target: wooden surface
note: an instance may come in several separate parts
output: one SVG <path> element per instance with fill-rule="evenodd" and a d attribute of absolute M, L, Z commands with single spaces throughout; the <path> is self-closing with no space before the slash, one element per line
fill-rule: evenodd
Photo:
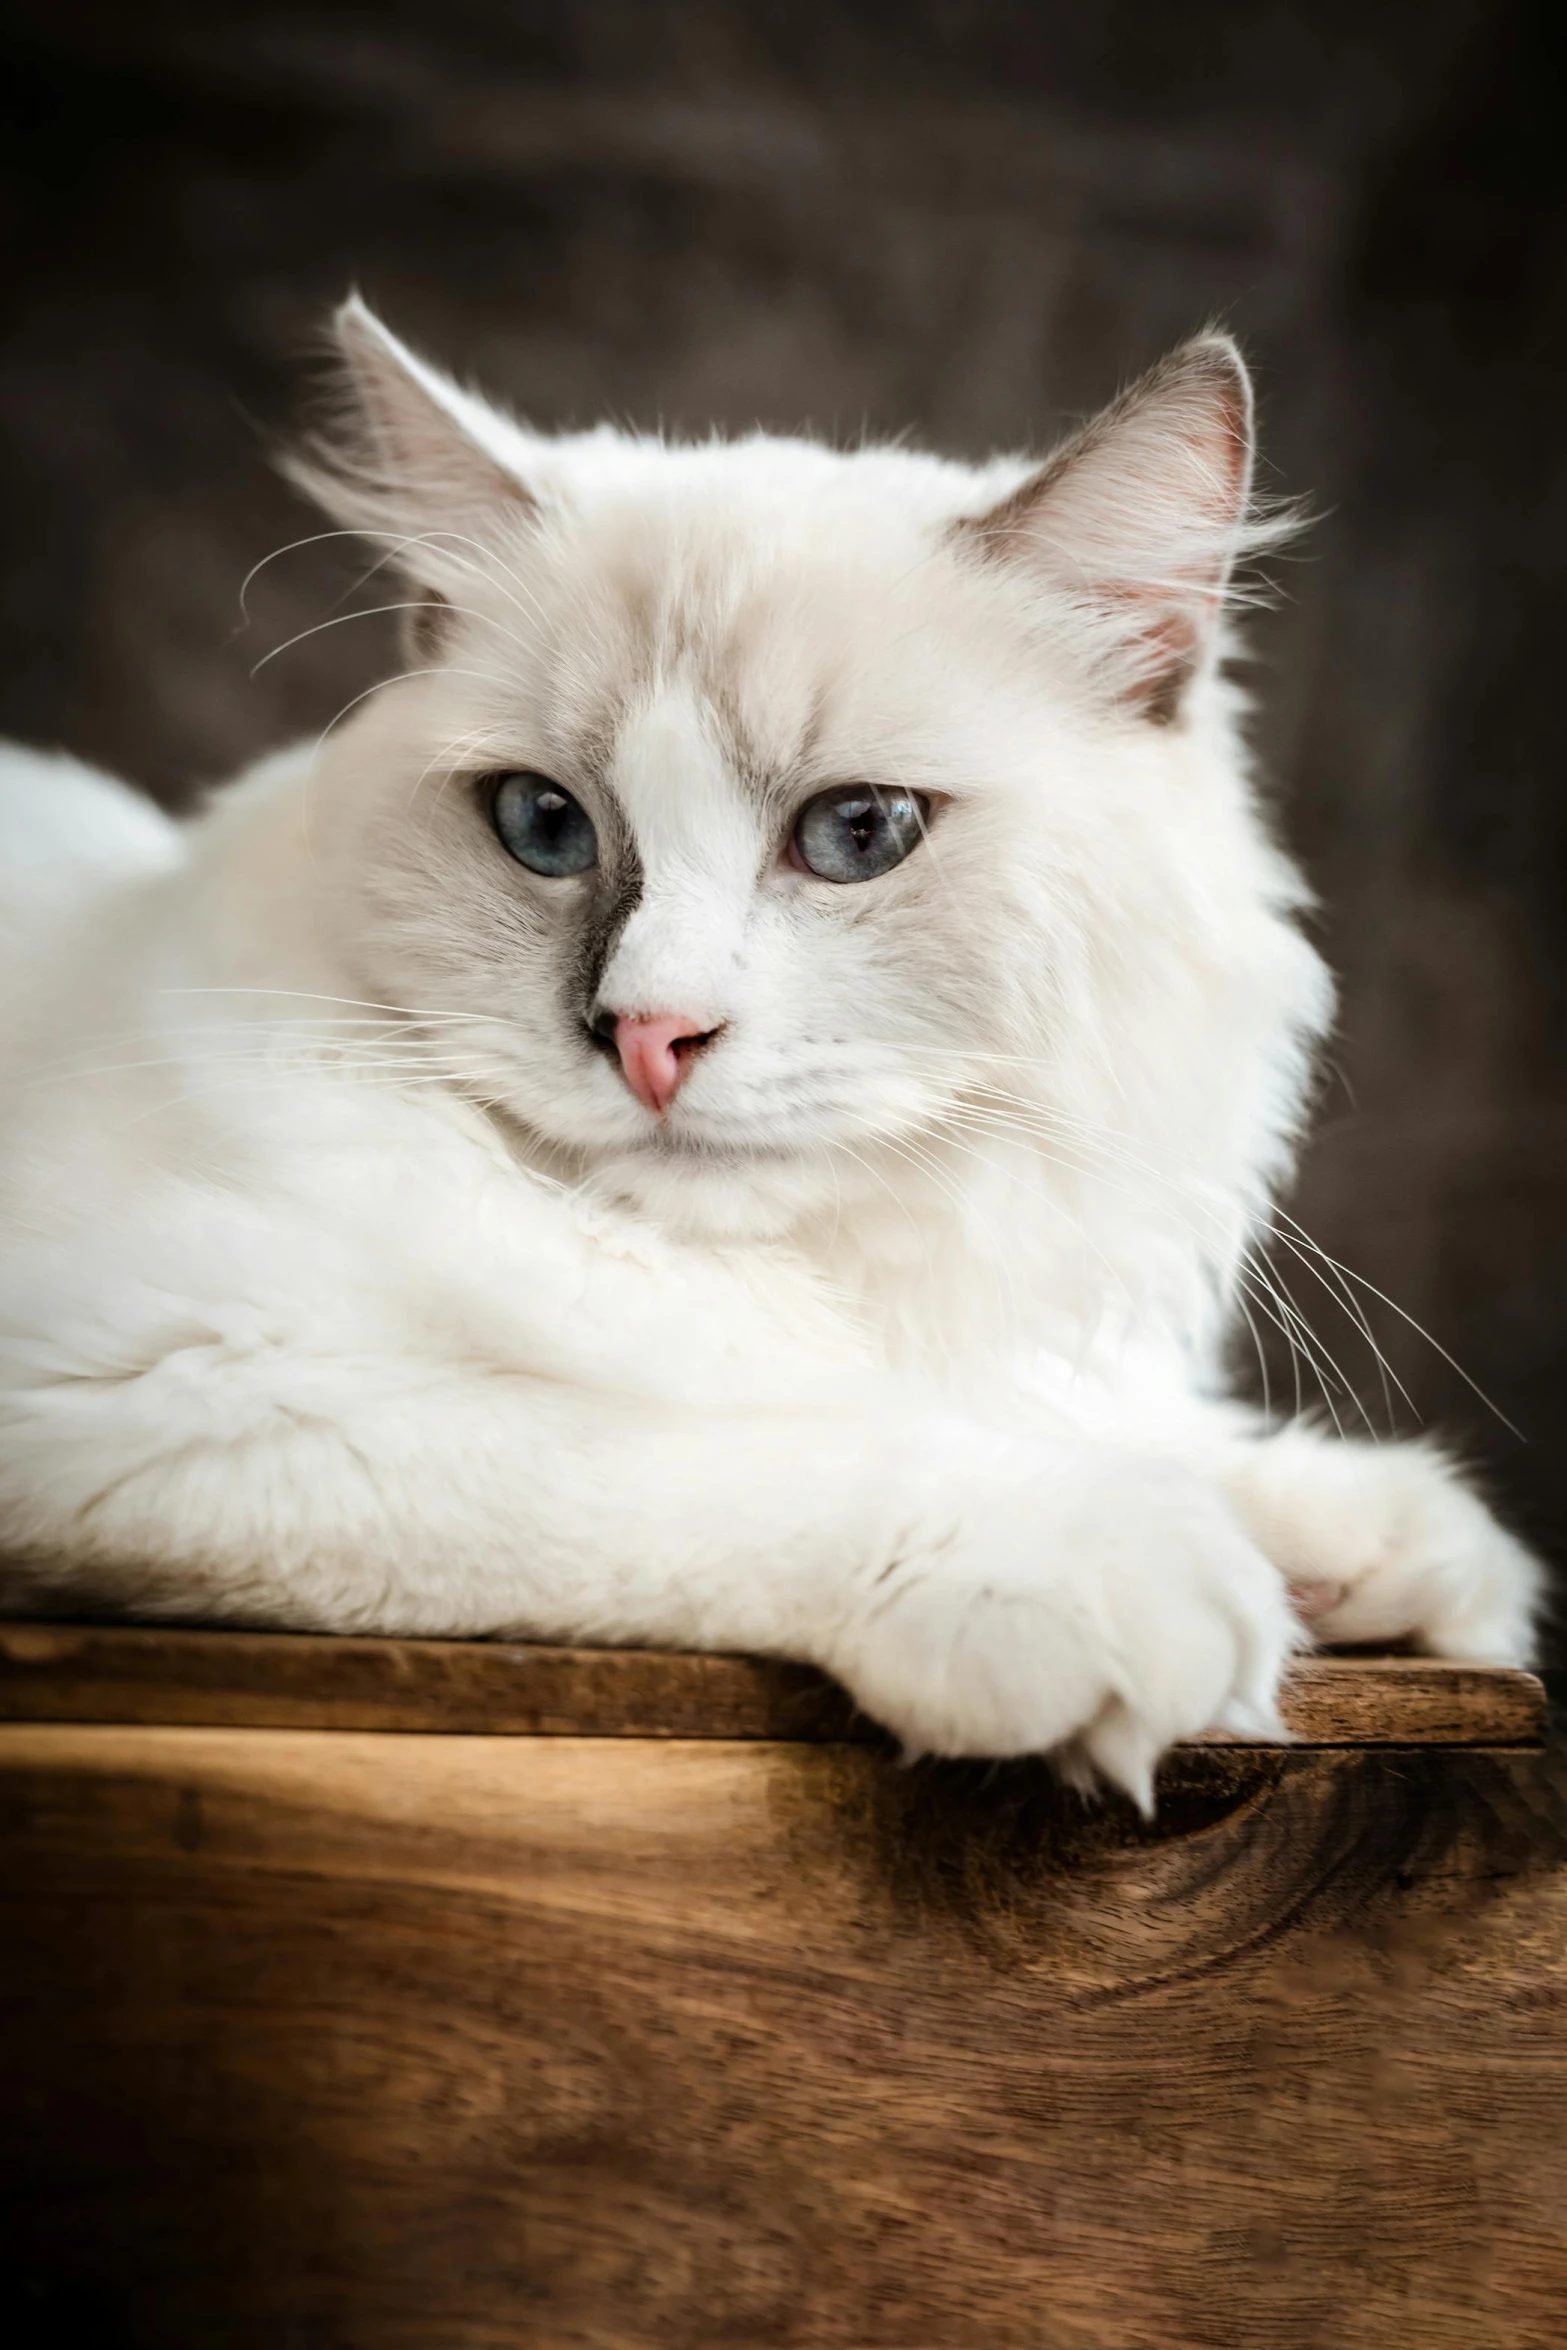
<path fill-rule="evenodd" d="M 1041 1769 L 907 1771 L 867 1747 L 29 1725 L 0 1730 L 0 2085 L 0 2246 L 11 2344 L 113 2350 L 729 2350 L 1559 2350 L 1567 2307 L 1567 1804 L 1558 1756 L 1449 1750 L 1190 1751 L 1172 1767 L 1158 1830 L 1061 1796 Z"/>
<path fill-rule="evenodd" d="M 1540 1732 L 1538 1683 L 1399 1660 L 1314 1660 L 1295 1683 L 1296 1746 L 1191 1745 L 1166 1760 L 1156 1822 L 1064 1792 L 1043 1765 L 902 1767 L 813 1675 L 732 1659 L 13 1624 L 0 1645 L 0 2111 L 0 2309 L 11 2350 L 995 2350 L 1560 2350 L 1567 2312 L 1567 1756 Z"/>
<path fill-rule="evenodd" d="M 808 1668 L 742 1657 L 554 1648 L 505 1643 L 359 1639 L 14 1622 L 0 1626 L 0 1719 L 545 1736 L 836 1741 L 876 1738 L 835 1685 Z M 1544 1713 L 1544 1692 L 1533 1674 L 1411 1658 L 1315 1657 L 1296 1663 L 1282 1709 L 1296 1739 L 1318 1745 L 1514 1745 L 1538 1740 Z"/>

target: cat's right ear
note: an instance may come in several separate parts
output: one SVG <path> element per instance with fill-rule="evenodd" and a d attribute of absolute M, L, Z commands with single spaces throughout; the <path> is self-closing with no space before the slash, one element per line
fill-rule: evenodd
<path fill-rule="evenodd" d="M 1287 516 L 1259 523 L 1248 511 L 1253 454 L 1253 407 L 1248 372 L 1233 341 L 1210 332 L 1182 346 L 1148 373 L 992 510 L 958 523 L 953 536 L 970 550 L 1075 607 L 1103 655 L 1111 691 L 1130 710 L 1158 725 L 1176 720 L 1193 679 L 1216 658 L 1236 557 L 1278 543 L 1291 526 Z"/>
<path fill-rule="evenodd" d="M 396 572 L 429 599 L 427 608 L 412 615 L 411 638 L 420 654 L 434 654 L 444 637 L 443 605 L 455 599 L 497 541 L 534 517 L 538 506 L 526 476 L 531 444 L 522 428 L 428 364 L 401 342 L 356 294 L 343 303 L 332 320 L 333 370 L 326 421 L 303 448 L 283 458 L 284 472 L 336 522 L 380 545 Z"/>

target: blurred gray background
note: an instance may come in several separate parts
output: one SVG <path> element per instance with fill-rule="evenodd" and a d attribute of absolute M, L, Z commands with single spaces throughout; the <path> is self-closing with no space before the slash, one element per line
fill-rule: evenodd
<path fill-rule="evenodd" d="M 300 548 L 265 572 L 240 631 L 237 587 L 255 561 L 316 525 L 268 470 L 325 306 L 358 281 L 401 331 L 549 424 L 612 415 L 649 423 L 903 430 L 960 453 L 1044 441 L 1186 332 L 1217 316 L 1241 334 L 1259 372 L 1268 489 L 1314 499 L 1319 517 L 1255 635 L 1260 738 L 1281 825 L 1325 900 L 1320 933 L 1344 980 L 1344 1022 L 1295 1208 L 1323 1244 L 1423 1322 L 1523 1433 L 1510 1436 L 1437 1351 L 1372 1299 L 1371 1319 L 1421 1414 L 1482 1459 L 1515 1519 L 1559 1554 L 1567 1547 L 1566 1090 L 1563 1070 L 1567 469 L 1560 416 L 1567 296 L 1563 103 L 1545 9 L 1471 0 L 1022 3 L 1018 0 L 312 0 L 140 0 L 138 7 L 21 0 L 0 31 L 0 199 L 8 250 L 0 357 L 0 729 L 101 759 L 173 801 L 284 736 L 319 727 L 388 660 L 378 621 L 334 627 L 250 677 L 269 646 L 327 616 L 353 570 L 337 547 Z M 1370 1349 L 1298 1268 L 1294 1292 L 1374 1418 L 1383 1412 Z"/>

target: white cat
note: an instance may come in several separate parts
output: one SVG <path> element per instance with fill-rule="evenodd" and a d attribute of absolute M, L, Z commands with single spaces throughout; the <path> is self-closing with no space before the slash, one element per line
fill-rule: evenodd
<path fill-rule="evenodd" d="M 1258 821 L 1221 656 L 1230 565 L 1249 540 L 1250 392 L 1236 349 L 1212 335 L 1181 349 L 1054 458 L 966 467 L 894 447 L 845 452 L 769 437 L 677 447 L 610 431 L 544 439 L 441 378 L 354 301 L 337 320 L 351 415 L 302 470 L 333 517 L 378 544 L 411 619 L 409 667 L 309 749 L 269 760 L 186 826 L 67 761 L 11 752 L 0 769 L 0 963 L 10 1013 L 0 1061 L 0 1508 L 7 1602 L 327 1629 L 716 1646 L 817 1660 L 913 1749 L 960 1755 L 1050 1751 L 1147 1799 L 1159 1750 L 1211 1724 L 1266 1730 L 1304 1589 L 1331 1638 L 1410 1636 L 1437 1654 L 1520 1660 L 1529 1650 L 1539 1571 L 1435 1451 L 1274 1427 L 1222 1397 L 1221 1347 L 1237 1310 L 1270 1310 L 1247 1257 L 1289 1161 L 1330 982 L 1294 921 L 1304 890 Z"/>

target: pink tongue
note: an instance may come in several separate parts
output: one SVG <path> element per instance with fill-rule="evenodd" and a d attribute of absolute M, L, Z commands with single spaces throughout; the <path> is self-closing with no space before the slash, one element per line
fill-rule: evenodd
<path fill-rule="evenodd" d="M 626 1079 L 636 1097 L 655 1115 L 662 1115 L 678 1090 L 686 1071 L 684 1062 L 674 1049 L 675 1043 L 705 1034 L 687 1015 L 660 1015 L 637 1019 L 622 1016 L 617 1022 L 614 1039 Z"/>

